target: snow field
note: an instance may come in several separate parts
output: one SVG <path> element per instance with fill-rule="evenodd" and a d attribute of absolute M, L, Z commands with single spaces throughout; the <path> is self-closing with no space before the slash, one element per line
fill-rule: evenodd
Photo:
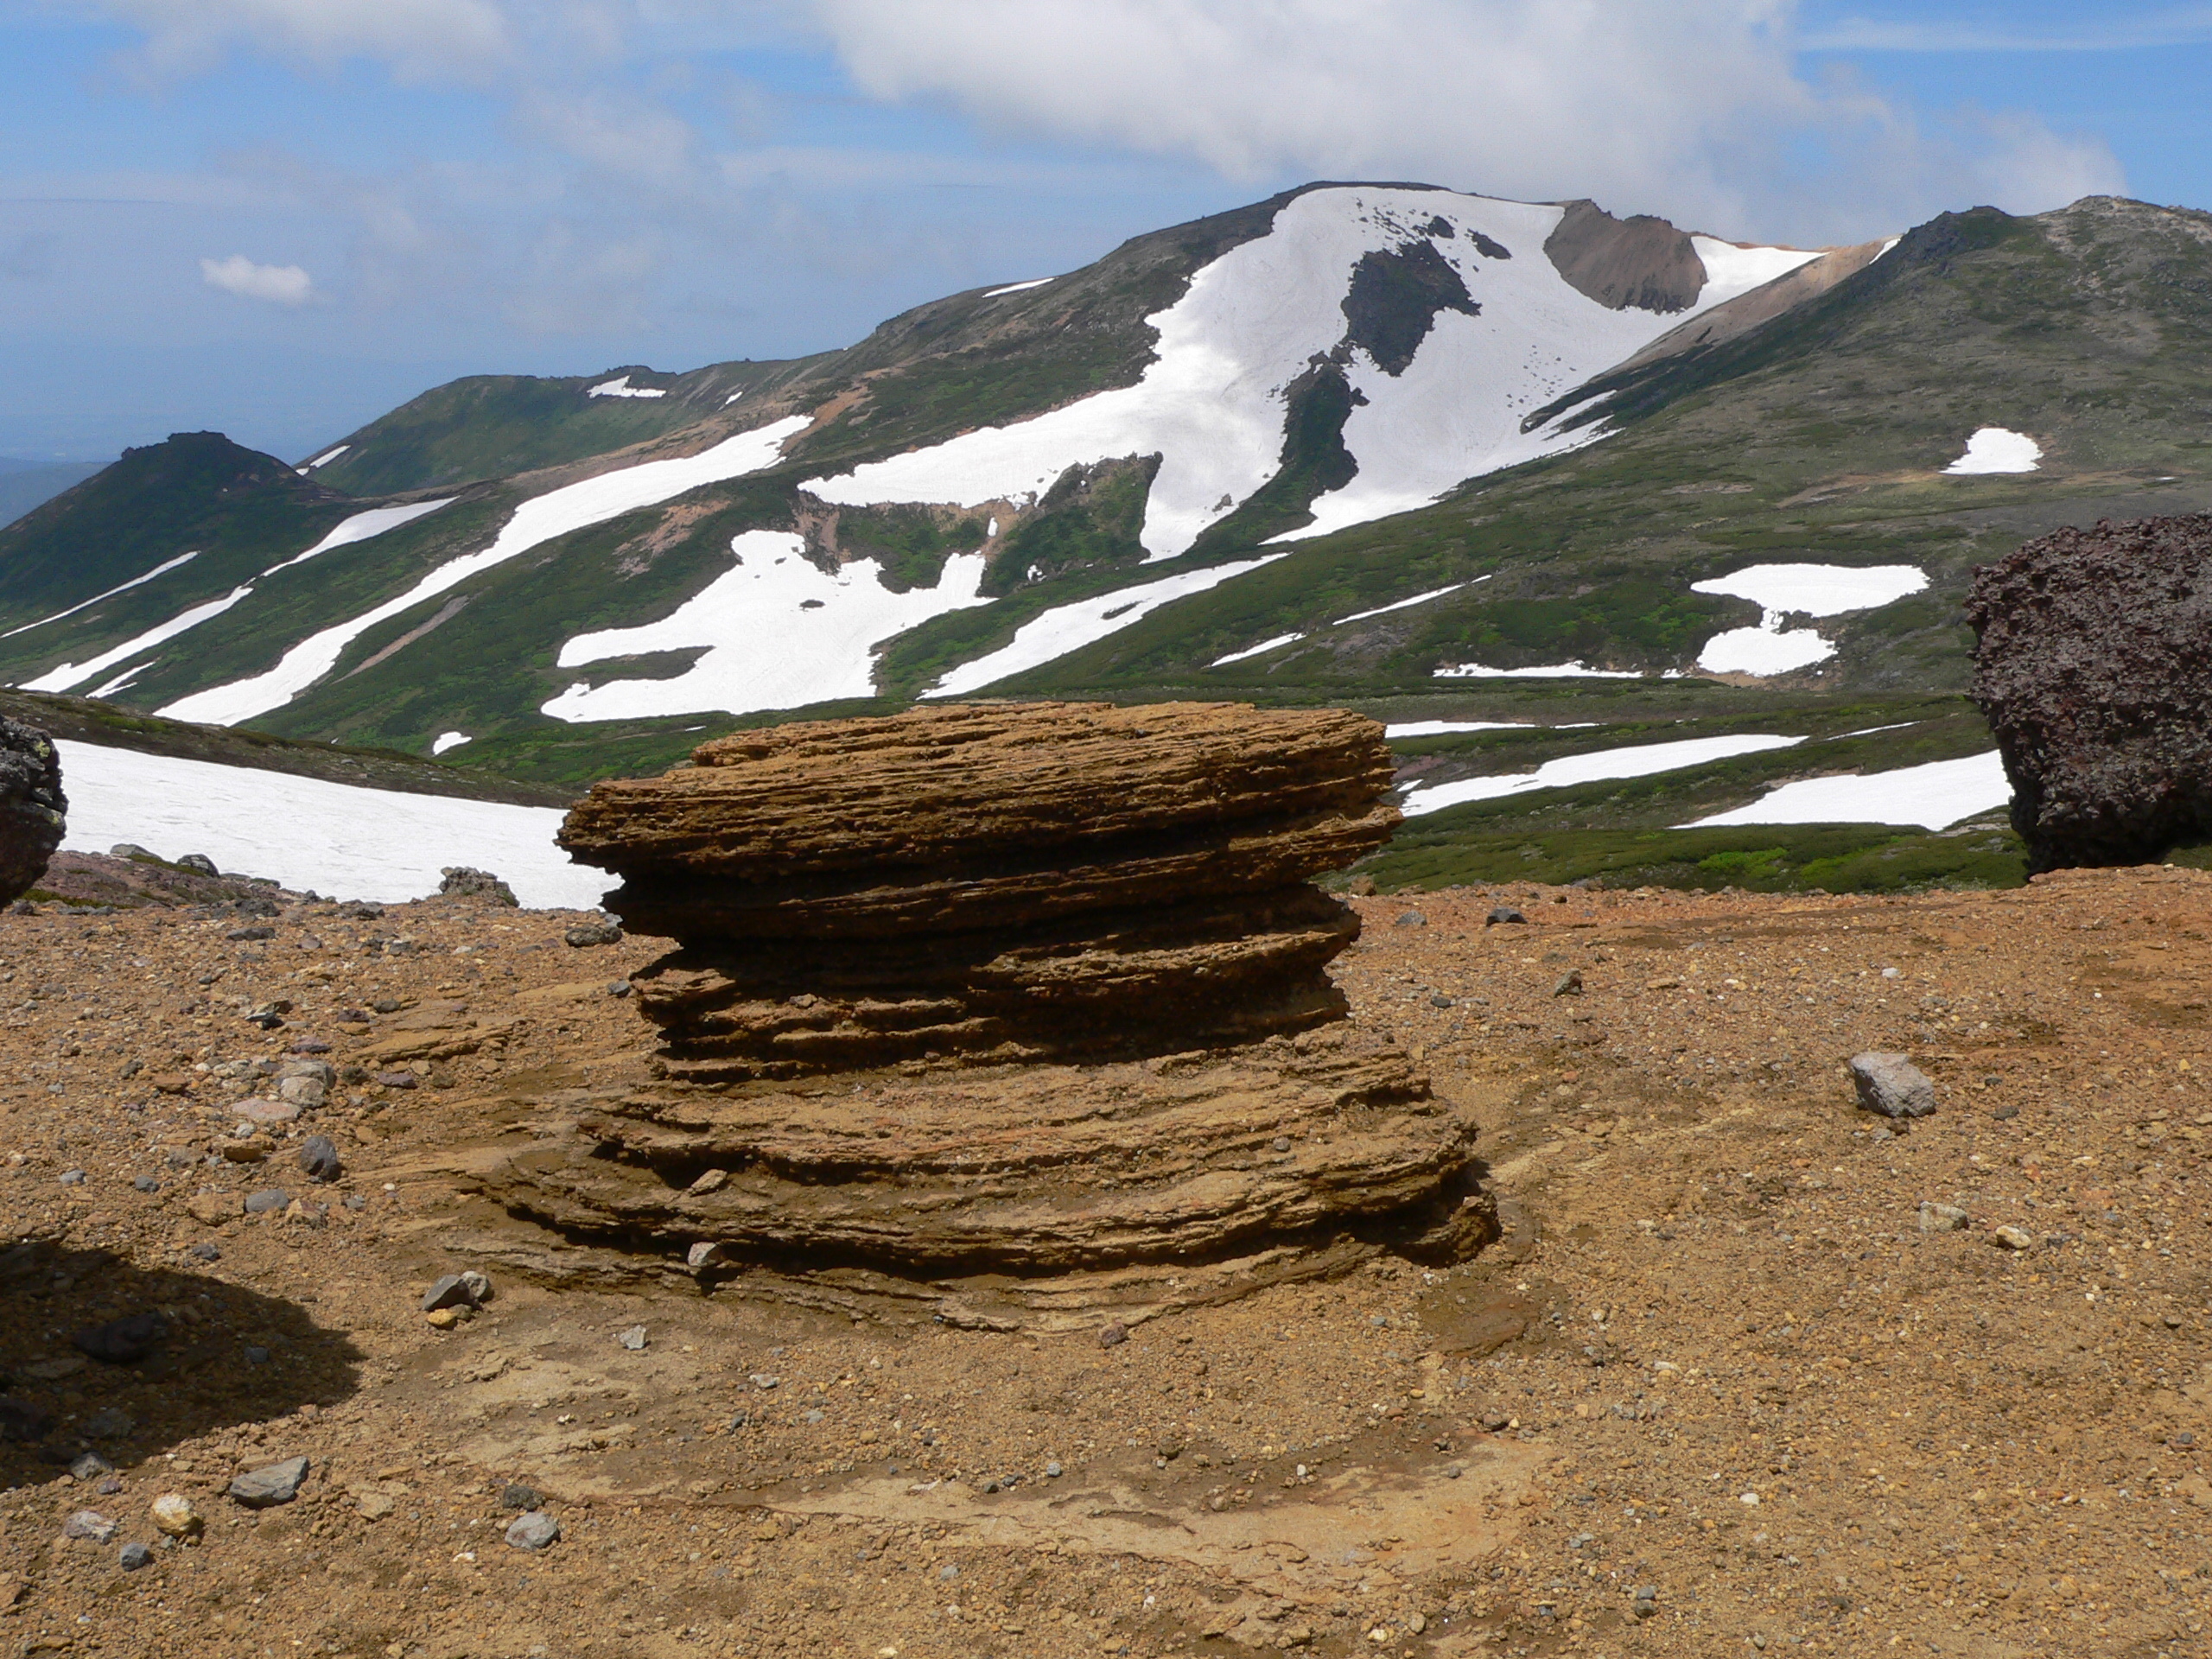
<path fill-rule="evenodd" d="M 1565 664 L 1509 669 L 1495 668 L 1476 664 L 1440 665 L 1431 671 L 1435 678 L 1539 678 L 1553 677 L 1631 678 L 1643 677 L 1640 671 L 1607 671 L 1593 668 L 1578 661 Z"/>
<path fill-rule="evenodd" d="M 862 559 L 827 574 L 806 558 L 799 536 L 754 530 L 733 539 L 736 565 L 666 618 L 651 624 L 582 633 L 563 645 L 557 665 L 571 669 L 612 658 L 704 646 L 705 653 L 684 672 L 667 679 L 617 679 L 595 687 L 579 682 L 542 706 L 543 713 L 571 722 L 718 710 L 734 714 L 794 707 L 835 698 L 873 696 L 875 652 L 879 645 L 936 615 L 985 603 L 978 590 L 988 561 L 980 552 L 948 558 L 937 587 L 895 593 L 883 587 L 879 563 Z"/>
<path fill-rule="evenodd" d="M 283 705 L 328 673 L 351 641 L 378 624 L 559 536 L 677 496 L 692 489 L 759 470 L 779 457 L 783 442 L 810 423 L 799 415 L 732 437 L 696 455 L 639 464 L 580 480 L 521 503 L 488 548 L 448 561 L 393 598 L 308 638 L 287 650 L 275 666 L 263 673 L 183 697 L 157 711 L 169 717 L 232 726 Z"/>
<path fill-rule="evenodd" d="M 1044 664 L 1128 626 L 1173 600 L 1205 591 L 1288 555 L 1274 553 L 1245 561 L 1182 573 L 1047 610 L 1020 626 L 1007 645 L 953 670 L 922 695 L 929 699 L 960 696 Z"/>
<path fill-rule="evenodd" d="M 1491 799 L 1528 791 L 1599 781 L 1642 777 L 1742 755 L 1792 747 L 1806 741 L 1802 735 L 1739 734 L 1678 741 L 1589 752 L 1548 761 L 1532 772 L 1467 779 L 1410 790 L 1403 797 L 1400 809 L 1408 818 L 1468 802 Z"/>
<path fill-rule="evenodd" d="M 635 388 L 629 386 L 629 377 L 626 373 L 618 378 L 601 383 L 588 389 L 586 395 L 590 397 L 635 398 L 649 399 L 663 397 L 667 395 L 666 389 Z"/>
<path fill-rule="evenodd" d="M 293 889 L 313 889 L 338 897 L 397 902 L 437 892 L 444 867 L 463 865 L 491 870 L 507 880 L 523 904 L 536 907 L 592 907 L 612 880 L 599 871 L 569 862 L 551 839 L 564 815 L 561 810 L 365 788 L 271 772 L 58 740 L 69 805 L 65 847 L 99 853 L 124 840 L 154 848 L 169 858 L 204 852 L 222 868 L 275 878 Z"/>
<path fill-rule="evenodd" d="M 1793 782 L 1771 790 L 1756 802 L 1678 827 L 1845 823 L 1881 823 L 1940 830 L 2005 805 L 2013 793 L 1999 753 L 1993 750 L 1975 755 L 1871 773 L 1830 776 Z"/>
<path fill-rule="evenodd" d="M 967 505 L 1041 495 L 1069 467 L 1124 456 L 1160 454 L 1141 539 L 1152 560 L 1173 558 L 1272 476 L 1280 461 L 1288 385 L 1344 336 L 1344 297 L 1360 257 L 1422 239 L 1433 218 L 1452 223 L 1456 235 L 1428 239 L 1462 276 L 1483 315 L 1441 314 L 1403 375 L 1391 378 L 1357 352 L 1349 377 L 1369 402 L 1353 410 L 1344 435 L 1361 469 L 1351 484 L 1314 503 L 1317 523 L 1279 539 L 1302 539 L 1420 505 L 1468 478 L 1568 446 L 1564 438 L 1519 432 L 1521 416 L 1559 391 L 1606 368 L 1685 319 L 1814 256 L 1789 251 L 1731 251 L 1691 311 L 1670 315 L 1606 309 L 1567 286 L 1541 252 L 1564 209 L 1447 193 L 1346 187 L 1308 192 L 1282 208 L 1267 235 L 1237 246 L 1198 272 L 1177 303 L 1147 319 L 1160 336 L 1156 355 L 1136 386 L 1099 393 L 1027 422 L 989 428 L 804 486 L 823 500 L 848 505 L 942 501 Z M 1481 254 L 1468 232 L 1488 235 L 1516 256 L 1502 262 Z"/>
<path fill-rule="evenodd" d="M 2023 474 L 2037 471 L 2043 453 L 2039 443 L 2025 435 L 2003 428 L 1984 427 L 1970 435 L 1965 453 L 1942 470 L 1948 475 L 1976 475 Z"/>
<path fill-rule="evenodd" d="M 199 551 L 194 550 L 181 555 L 112 588 L 59 612 L 8 631 L 1 638 L 11 637 L 68 617 L 106 599 L 150 582 L 170 570 L 179 568 L 199 556 Z"/>
<path fill-rule="evenodd" d="M 1306 636 L 1303 632 L 1293 632 L 1217 658 L 1208 665 L 1217 667 L 1251 658 L 1304 639 Z"/>
<path fill-rule="evenodd" d="M 1385 740 L 1403 740 L 1491 730 L 1536 728 L 1541 722 L 1432 720 L 1385 725 Z M 1598 722 L 1571 722 L 1551 727 L 1554 730 L 1586 729 Z"/>
<path fill-rule="evenodd" d="M 1691 584 L 1691 592 L 1741 597 L 1763 607 L 1764 613 L 1758 626 L 1721 631 L 1707 640 L 1698 658 L 1698 666 L 1710 672 L 1767 677 L 1794 671 L 1834 657 L 1836 648 L 1814 628 L 1783 629 L 1783 619 L 1791 613 L 1825 616 L 1881 607 L 1927 588 L 1925 572 L 1909 565 L 1856 567 L 1810 563 L 1777 563 L 1749 566 L 1731 574 Z"/>
<path fill-rule="evenodd" d="M 66 663 L 23 684 L 22 690 L 60 694 L 107 671 L 126 659 L 161 644 L 236 606 L 253 590 L 250 582 L 235 588 L 224 596 L 199 604 L 121 644 L 80 664 Z"/>
<path fill-rule="evenodd" d="M 363 541 L 435 512 L 456 498 L 443 499 L 370 510 L 350 516 L 335 526 L 321 540 L 302 553 L 268 569 L 264 576 L 305 562 L 333 550 Z"/>

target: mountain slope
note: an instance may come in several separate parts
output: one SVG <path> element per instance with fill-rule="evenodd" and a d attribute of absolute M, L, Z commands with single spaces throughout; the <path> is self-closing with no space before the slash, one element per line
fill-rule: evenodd
<path fill-rule="evenodd" d="M 172 569 L 133 550 L 141 586 L 55 621 L 30 613 L 0 669 L 38 687 L 97 690 L 183 716 L 410 745 L 567 721 L 771 709 L 875 692 L 877 649 L 931 618 L 976 612 L 992 620 L 962 637 L 983 650 L 1054 600 L 1115 588 L 1150 562 L 1235 563 L 1260 537 L 1308 537 L 1427 499 L 1467 475 L 1587 440 L 1582 432 L 1522 432 L 1527 410 L 1811 254 L 1741 249 L 1580 204 L 1530 207 L 1415 187 L 1321 186 L 1131 242 L 1080 273 L 953 297 L 895 319 L 850 351 L 788 364 L 725 365 L 677 377 L 636 370 L 563 382 L 479 378 L 431 392 L 288 472 L 257 456 L 228 520 L 214 524 L 180 492 L 177 512 L 145 512 L 130 477 L 159 468 L 145 451 L 88 497 L 159 528 Z M 0 549 L 0 571 L 44 572 L 67 539 L 45 531 Z M 272 558 L 279 539 L 241 528 L 248 518 L 290 525 L 297 559 Z"/>
<path fill-rule="evenodd" d="M 1964 574 L 2025 535 L 2090 518 L 2212 505 L 2212 219 L 2103 198 L 2029 219 L 1976 208 L 1884 242 L 1825 252 L 1742 248 L 1585 204 L 1518 205 L 1413 186 L 1324 185 L 1133 241 L 1078 273 L 952 296 L 895 319 L 845 353 L 664 375 L 633 367 L 567 381 L 475 378 L 429 393 L 294 469 L 188 439 L 133 457 L 0 536 L 0 677 L 305 737 L 389 745 L 549 781 L 659 765 L 730 724 L 926 695 L 1229 696 L 1357 703 L 1409 728 L 1440 721 L 1471 728 L 1406 740 L 1423 789 L 1526 775 L 1485 799 L 1432 792 L 1428 830 L 1555 845 L 1560 816 L 1495 802 L 1541 797 L 1649 834 L 1669 826 L 1624 803 L 1612 750 L 1674 741 L 1766 747 L 1703 763 L 1710 787 L 1649 786 L 1700 818 L 1750 808 L 1764 790 L 1893 751 L 1940 767 L 1973 758 L 1977 730 L 1926 702 L 1964 683 Z M 130 521 L 128 550 L 96 549 L 84 525 Z M 1870 749 L 1848 733 L 1889 723 L 1914 734 Z"/>

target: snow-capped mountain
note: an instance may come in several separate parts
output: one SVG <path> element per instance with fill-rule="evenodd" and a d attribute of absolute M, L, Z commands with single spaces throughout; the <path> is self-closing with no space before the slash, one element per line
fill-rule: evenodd
<path fill-rule="evenodd" d="M 0 678 L 192 720 L 408 749 L 524 776 L 573 779 L 658 762 L 734 719 L 905 697 L 1035 690 L 1370 698 L 1567 679 L 1947 688 L 1962 665 L 1949 597 L 1980 546 L 2062 512 L 2083 492 L 2193 488 L 2202 474 L 2173 396 L 2202 365 L 2187 312 L 2212 244 L 2202 216 L 2101 200 L 2030 220 L 1978 209 L 1853 249 L 1748 248 L 1584 203 L 1523 204 L 1409 185 L 1323 185 L 1133 240 L 1084 270 L 978 289 L 917 308 L 842 353 L 668 374 L 634 364 L 566 381 L 486 376 L 442 387 L 290 464 L 200 433 L 140 450 L 0 532 Z"/>

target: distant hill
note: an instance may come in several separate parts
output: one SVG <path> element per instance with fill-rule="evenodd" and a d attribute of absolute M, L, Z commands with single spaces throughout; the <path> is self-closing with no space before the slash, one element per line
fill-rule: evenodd
<path fill-rule="evenodd" d="M 101 471 L 101 462 L 44 462 L 0 457 L 0 527 L 4 527 L 45 501 Z"/>
<path fill-rule="evenodd" d="M 200 433 L 141 450 L 0 531 L 0 678 L 199 721 L 411 752 L 549 784 L 658 766 L 731 726 L 957 694 L 1241 697 L 1370 708 L 1396 726 L 1422 823 L 1402 841 L 1406 879 L 1544 872 L 1814 885 L 1848 854 L 1737 823 L 1685 867 L 1675 826 L 1736 812 L 1792 780 L 1983 755 L 1988 739 L 1961 702 L 1967 636 L 1957 607 L 1970 568 L 2057 524 L 2212 505 L 2212 217 L 2103 197 L 2028 219 L 1977 207 L 1854 249 L 1746 248 L 1583 202 L 1525 205 L 1411 185 L 1318 185 L 1131 241 L 1083 270 L 973 290 L 909 311 L 844 352 L 667 373 L 633 365 L 569 379 L 478 376 L 436 389 L 291 465 Z M 1624 783 L 1617 751 L 1711 739 L 1642 783 Z"/>

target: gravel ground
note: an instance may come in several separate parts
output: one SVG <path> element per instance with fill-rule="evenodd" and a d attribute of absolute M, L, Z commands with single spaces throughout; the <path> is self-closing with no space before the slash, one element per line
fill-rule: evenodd
<path fill-rule="evenodd" d="M 1403 1042 L 1480 1123 L 1508 1232 L 1476 1261 L 1443 1270 L 1397 1261 L 1136 1325 L 1119 1342 L 867 1323 L 655 1274 L 534 1283 L 493 1266 L 494 1295 L 442 1329 L 419 1304 L 486 1238 L 529 1232 L 473 1196 L 472 1171 L 529 1138 L 534 1100 L 644 1075 L 649 1033 L 617 987 L 658 945 L 567 946 L 578 916 L 441 899 L 385 911 L 295 904 L 274 918 L 173 912 L 0 916 L 0 1653 L 423 1656 L 1231 1654 L 1244 1647 L 1322 1653 L 2197 1655 L 2212 1574 L 2202 1446 L 2212 1440 L 2202 1037 L 2212 877 L 2152 868 L 2047 878 L 2020 892 L 1870 899 L 1504 889 L 1360 899 L 1368 934 L 1338 965 L 1359 1022 Z M 1935 1115 L 1895 1123 L 1858 1108 L 1845 1060 L 1865 1049 L 1901 1052 L 1936 1082 Z M 154 1312 L 168 1335 L 128 1364 L 90 1357 L 75 1333 Z M 294 1501 L 254 1510 L 225 1495 L 234 1476 L 301 1455 L 309 1472 Z M 202 1518 L 182 1542 L 158 1530 L 153 1501 L 176 1493 Z M 277 1077 L 263 1070 L 302 1057 L 334 1068 L 325 1096 Z M 298 1155 L 310 1135 L 330 1138 L 345 1173 L 314 1182 Z M 531 1513 L 558 1524 L 539 1550 L 505 1541 Z M 250 1100 L 299 1116 L 237 1135 Z"/>

